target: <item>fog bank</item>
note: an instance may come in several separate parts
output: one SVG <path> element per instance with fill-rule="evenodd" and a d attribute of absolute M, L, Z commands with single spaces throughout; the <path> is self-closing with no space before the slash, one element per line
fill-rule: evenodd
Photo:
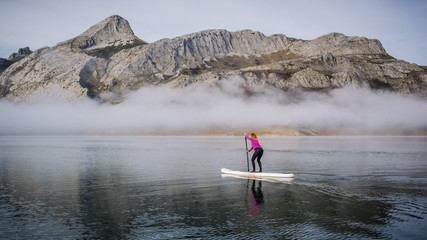
<path fill-rule="evenodd" d="M 328 93 L 310 92 L 297 92 L 287 93 L 277 89 L 259 86 L 241 87 L 240 80 L 228 80 L 214 86 L 194 85 L 180 89 L 173 89 L 166 87 L 145 87 L 129 95 L 126 101 L 116 105 L 106 104 L 99 104 L 89 99 L 76 103 L 71 103 L 56 99 L 40 99 L 33 104 L 25 104 L 17 105 L 4 100 L 0 100 L 0 134 L 77 134 L 135 132 L 156 129 L 160 130 L 165 129 L 186 130 L 208 128 L 219 128 L 240 129 L 245 130 L 275 127 L 286 128 L 344 129 L 348 128 L 364 130 L 393 129 L 427 129 L 427 101 L 408 96 L 385 92 L 375 92 L 366 89 L 346 88 L 333 90 Z"/>

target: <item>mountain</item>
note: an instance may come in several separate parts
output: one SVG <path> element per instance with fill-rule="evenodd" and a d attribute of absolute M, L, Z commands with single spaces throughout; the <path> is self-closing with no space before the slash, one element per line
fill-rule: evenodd
<path fill-rule="evenodd" d="M 78 51 L 79 49 L 90 53 L 93 50 L 113 46 L 125 45 L 134 43 L 136 41 L 141 41 L 134 34 L 128 22 L 128 21 L 117 15 L 115 15 L 108 18 L 93 26 L 89 29 L 80 35 L 60 45 L 70 45 L 72 49 Z"/>
<path fill-rule="evenodd" d="M 8 59 L 0 58 L 0 73 L 1 73 L 14 63 L 17 62 L 22 59 L 31 54 L 33 52 L 28 48 L 30 47 L 26 47 L 24 48 L 20 48 L 19 47 L 18 52 L 14 53 L 11 54 Z"/>
<path fill-rule="evenodd" d="M 352 37 L 337 33 L 330 33 L 310 41 L 292 38 L 279 34 L 267 36 L 257 31 L 247 30 L 232 32 L 217 29 L 198 32 L 170 39 L 163 39 L 149 44 L 135 36 L 127 20 L 115 15 L 102 21 L 75 38 L 62 42 L 55 46 L 41 48 L 9 66 L 0 74 L 0 97 L 16 102 L 31 102 L 36 96 L 57 96 L 73 101 L 88 97 L 102 101 L 121 102 L 129 92 L 147 85 L 166 85 L 174 87 L 182 87 L 197 82 L 215 83 L 227 78 L 236 77 L 243 79 L 248 85 L 262 85 L 271 86 L 284 90 L 303 89 L 313 91 L 339 88 L 349 85 L 416 95 L 423 97 L 427 96 L 427 68 L 396 59 L 387 54 L 380 41 L 363 37 Z"/>
<path fill-rule="evenodd" d="M 17 53 L 13 53 L 9 56 L 8 60 L 12 62 L 16 62 L 24 58 L 32 53 L 32 51 L 28 48 L 30 47 L 26 47 L 24 48 L 20 48 Z"/>

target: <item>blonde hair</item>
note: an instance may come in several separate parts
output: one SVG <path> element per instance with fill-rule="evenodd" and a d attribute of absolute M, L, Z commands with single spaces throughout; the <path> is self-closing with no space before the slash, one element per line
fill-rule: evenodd
<path fill-rule="evenodd" d="M 256 140 L 258 140 L 258 139 L 255 133 L 251 133 L 250 136 L 252 138 Z"/>

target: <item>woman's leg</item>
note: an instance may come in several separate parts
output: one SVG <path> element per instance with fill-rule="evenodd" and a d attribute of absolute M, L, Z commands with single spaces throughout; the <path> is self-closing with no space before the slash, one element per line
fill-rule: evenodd
<path fill-rule="evenodd" d="M 262 167 L 260 161 L 261 158 L 263 154 L 263 149 L 259 148 L 256 148 L 251 160 L 252 161 L 253 171 L 255 171 L 255 159 L 257 159 L 258 164 L 260 168 L 260 171 L 262 171 Z"/>
<path fill-rule="evenodd" d="M 257 157 L 257 161 L 259 166 L 260 172 L 262 172 L 262 168 L 261 159 L 263 155 L 263 149 L 260 149 L 259 153 Z"/>
<path fill-rule="evenodd" d="M 251 159 L 253 172 L 255 172 L 255 166 L 256 152 L 252 155 L 252 158 Z"/>

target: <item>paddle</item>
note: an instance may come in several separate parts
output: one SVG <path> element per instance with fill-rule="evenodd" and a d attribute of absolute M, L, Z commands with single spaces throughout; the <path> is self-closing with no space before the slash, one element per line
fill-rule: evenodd
<path fill-rule="evenodd" d="M 245 139 L 246 149 L 247 163 L 247 167 L 249 173 L 249 163 L 248 152 L 248 148 L 246 135 L 245 133 Z"/>

